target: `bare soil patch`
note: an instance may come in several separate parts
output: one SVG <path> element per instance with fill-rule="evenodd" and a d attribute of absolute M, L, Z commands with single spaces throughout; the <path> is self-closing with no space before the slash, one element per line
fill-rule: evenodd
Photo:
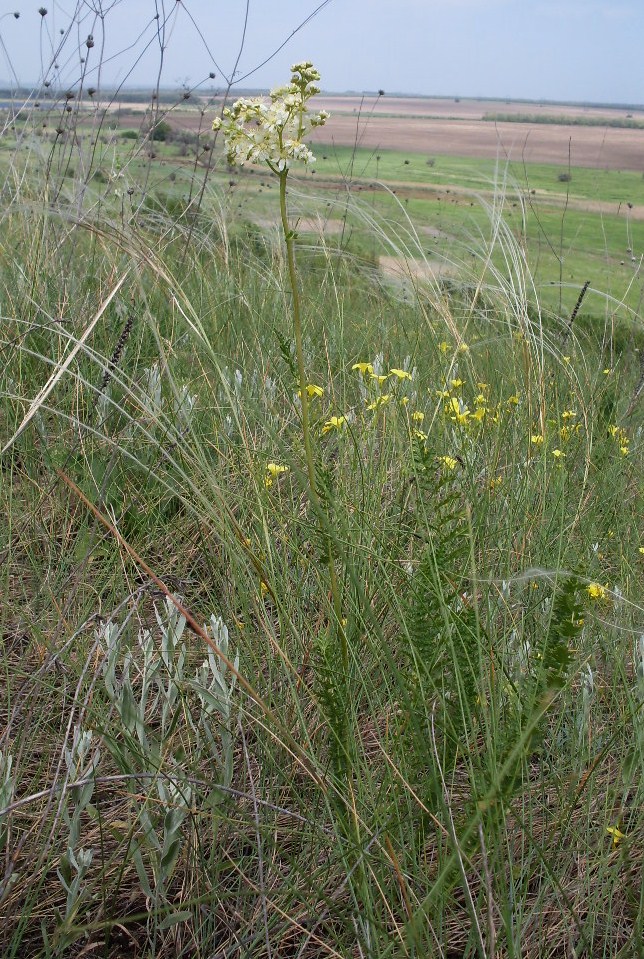
<path fill-rule="evenodd" d="M 358 138 L 359 146 L 374 149 L 395 149 L 412 153 L 436 154 L 508 159 L 515 161 L 558 164 L 565 168 L 570 160 L 573 166 L 597 168 L 644 171 L 644 131 L 635 129 L 513 123 L 495 123 L 472 120 L 440 120 L 411 117 L 379 117 L 375 115 L 359 125 Z M 314 131 L 310 139 L 314 142 L 335 144 L 339 146 L 352 146 L 356 140 L 356 117 L 336 114 L 324 127 Z"/>
<path fill-rule="evenodd" d="M 413 278 L 417 279 L 434 280 L 455 272 L 449 265 L 439 260 L 431 259 L 418 259 L 402 258 L 382 254 L 379 258 L 379 267 L 385 275 L 401 280 Z"/>
<path fill-rule="evenodd" d="M 343 224 L 342 220 L 332 219 L 325 219 L 322 217 L 303 217 L 297 221 L 296 228 L 299 233 L 315 233 L 321 236 L 330 235 L 338 235 L 342 232 Z M 273 219 L 267 218 L 253 218 L 253 222 L 258 226 L 264 229 L 281 228 L 281 224 L 278 218 Z"/>

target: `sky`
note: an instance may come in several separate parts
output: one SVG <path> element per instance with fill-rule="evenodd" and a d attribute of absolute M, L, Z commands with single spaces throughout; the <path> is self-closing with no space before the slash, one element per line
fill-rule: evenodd
<path fill-rule="evenodd" d="M 56 76 L 60 87 L 72 88 L 86 68 L 85 85 L 155 86 L 159 77 L 162 87 L 223 88 L 234 73 L 239 88 L 268 88 L 288 81 L 291 62 L 310 59 L 320 71 L 325 92 L 384 90 L 388 93 L 633 103 L 644 102 L 644 0 L 95 0 L 93 0 L 0 0 L 0 81 L 31 86 Z M 95 44 L 89 51 L 84 43 L 91 32 Z M 102 52 L 103 65 L 99 85 L 98 65 Z"/>

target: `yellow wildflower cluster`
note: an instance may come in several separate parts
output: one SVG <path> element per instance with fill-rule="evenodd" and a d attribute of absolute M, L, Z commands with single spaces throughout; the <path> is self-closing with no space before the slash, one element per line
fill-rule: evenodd
<path fill-rule="evenodd" d="M 627 433 L 625 429 L 616 425 L 613 425 L 608 428 L 609 435 L 615 439 L 619 446 L 620 451 L 623 456 L 628 456 L 630 451 L 629 445 L 630 441 Z"/>
<path fill-rule="evenodd" d="M 607 597 L 607 591 L 605 587 L 598 583 L 594 582 L 588 585 L 587 590 L 590 598 L 597 601 L 604 601 Z"/>
<path fill-rule="evenodd" d="M 407 380 L 412 380 L 412 375 L 408 371 L 398 368 L 391 368 L 387 374 L 379 374 L 375 373 L 373 364 L 369 362 L 359 362 L 352 365 L 352 371 L 358 370 L 365 378 L 367 377 L 376 382 L 381 387 L 390 377 L 394 377 L 400 381 Z"/>

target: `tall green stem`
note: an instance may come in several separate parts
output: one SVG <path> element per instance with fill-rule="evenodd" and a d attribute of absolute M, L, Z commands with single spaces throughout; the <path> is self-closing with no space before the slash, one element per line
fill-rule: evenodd
<path fill-rule="evenodd" d="M 300 298 L 297 278 L 293 232 L 289 227 L 286 197 L 286 185 L 288 170 L 279 173 L 280 193 L 280 212 L 287 253 L 287 260 L 292 297 L 293 326 L 294 330 L 300 395 L 301 402 L 303 434 L 306 460 L 311 496 L 315 506 L 319 507 L 315 469 L 310 431 L 309 405 L 303 347 Z"/>
<path fill-rule="evenodd" d="M 287 169 L 279 172 L 280 194 L 280 210 L 282 226 L 286 246 L 289 277 L 292 294 L 292 310 L 302 416 L 302 428 L 311 500 L 319 519 L 329 520 L 324 514 L 317 487 L 316 475 L 311 436 L 307 382 L 303 348 L 301 310 L 295 255 L 294 235 L 289 225 L 288 218 L 286 185 L 288 173 Z M 342 604 L 340 591 L 329 534 L 326 528 L 323 533 L 327 541 L 327 550 L 330 584 L 335 620 L 335 627 L 340 644 L 342 660 L 345 673 L 348 669 L 348 649 L 345 630 L 342 621 Z"/>

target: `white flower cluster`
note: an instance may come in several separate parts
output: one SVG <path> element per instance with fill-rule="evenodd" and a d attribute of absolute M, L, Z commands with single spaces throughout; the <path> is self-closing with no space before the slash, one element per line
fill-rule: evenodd
<path fill-rule="evenodd" d="M 238 99 L 231 108 L 225 108 L 222 117 L 213 121 L 213 130 L 220 130 L 224 134 L 229 164 L 242 165 L 247 162 L 256 163 L 266 162 L 275 172 L 280 173 L 289 168 L 293 161 L 299 161 L 309 164 L 315 162 L 315 157 L 303 141 L 309 130 L 325 123 L 329 115 L 324 109 L 316 113 L 309 113 L 306 108 L 307 101 L 321 90 L 314 83 L 320 79 L 320 74 L 309 61 L 292 65 L 291 83 L 271 91 L 269 102 L 262 98 Z"/>

